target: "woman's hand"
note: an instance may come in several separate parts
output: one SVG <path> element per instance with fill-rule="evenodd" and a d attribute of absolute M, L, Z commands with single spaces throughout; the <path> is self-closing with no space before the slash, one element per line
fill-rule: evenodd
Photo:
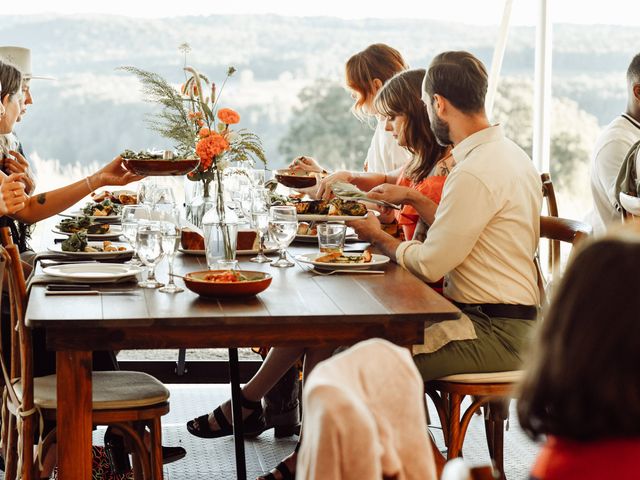
<path fill-rule="evenodd" d="M 297 157 L 289 164 L 288 169 L 293 170 L 302 170 L 310 172 L 317 172 L 321 173 L 325 171 L 318 163 L 316 160 L 310 157 L 302 156 Z"/>
<path fill-rule="evenodd" d="M 8 176 L 3 175 L 0 179 L 0 215 L 11 215 L 24 208 L 28 198 L 25 192 L 25 187 L 23 183 L 24 174 L 20 173 L 14 173 Z"/>
<path fill-rule="evenodd" d="M 35 189 L 35 182 L 28 161 L 19 152 L 10 150 L 9 153 L 10 157 L 5 158 L 4 163 L 5 170 L 9 174 L 24 174 L 21 180 L 25 187 L 25 192 L 30 195 Z"/>
<path fill-rule="evenodd" d="M 414 190 L 408 187 L 390 184 L 383 184 L 374 188 L 367 193 L 367 197 L 373 199 L 386 201 L 393 204 L 399 205 L 409 203 L 409 198 Z"/>
<path fill-rule="evenodd" d="M 100 187 L 109 185 L 114 186 L 119 186 L 143 179 L 145 176 L 135 174 L 126 169 L 122 163 L 123 158 L 119 156 L 92 175 L 89 180 L 94 190 Z"/>
<path fill-rule="evenodd" d="M 354 177 L 352 173 L 348 171 L 337 171 L 321 180 L 317 183 L 318 187 L 316 197 L 320 199 L 328 200 L 333 197 L 333 193 L 330 187 L 331 184 L 338 182 L 344 182 L 351 183 Z"/>

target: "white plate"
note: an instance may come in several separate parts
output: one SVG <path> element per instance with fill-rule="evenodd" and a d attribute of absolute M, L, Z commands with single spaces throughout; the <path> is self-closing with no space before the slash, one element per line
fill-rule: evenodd
<path fill-rule="evenodd" d="M 95 282 L 105 282 L 133 276 L 142 271 L 142 269 L 136 266 L 131 265 L 115 264 L 83 263 L 81 264 L 73 264 L 57 265 L 44 268 L 43 272 L 48 275 L 68 279 Z"/>
<path fill-rule="evenodd" d="M 620 195 L 620 203 L 625 210 L 629 213 L 635 216 L 640 216 L 640 198 L 629 195 L 625 193 L 621 192 Z"/>
<path fill-rule="evenodd" d="M 87 234 L 87 238 L 90 240 L 105 240 L 118 238 L 122 233 L 122 227 L 118 225 L 111 225 L 109 230 L 110 231 L 104 234 Z M 61 235 L 71 236 L 72 233 L 62 231 L 57 227 L 52 228 L 52 232 Z"/>
<path fill-rule="evenodd" d="M 129 244 L 120 242 L 112 242 L 112 245 L 116 247 L 126 247 L 126 250 L 113 252 L 68 252 L 62 250 L 61 244 L 56 244 L 48 248 L 49 251 L 66 255 L 71 256 L 91 258 L 100 258 L 104 259 L 109 258 L 115 258 L 123 256 L 132 256 L 133 250 Z M 87 245 L 101 248 L 103 247 L 103 242 L 90 241 Z"/>
<path fill-rule="evenodd" d="M 310 264 L 317 268 L 330 270 L 339 269 L 341 270 L 346 269 L 367 269 L 371 267 L 383 265 L 389 262 L 390 258 L 384 255 L 378 254 L 372 254 L 372 258 L 371 262 L 365 263 L 344 264 L 342 263 L 332 263 L 316 262 L 315 259 L 326 254 L 322 253 L 308 253 L 298 255 L 294 258 L 304 263 Z M 357 254 L 353 254 L 346 253 L 345 256 L 357 256 Z"/>
<path fill-rule="evenodd" d="M 205 250 L 189 250 L 179 247 L 178 250 L 186 255 L 203 256 L 206 254 Z M 258 250 L 237 250 L 235 255 L 258 255 Z M 276 248 L 265 248 L 263 252 L 264 254 L 268 254 L 273 253 L 279 250 Z"/>
<path fill-rule="evenodd" d="M 109 222 L 120 221 L 120 215 L 110 215 L 108 216 L 87 216 L 92 220 L 96 221 Z M 86 215 L 80 210 L 75 210 L 73 211 L 65 212 L 58 214 L 61 216 L 74 218 L 75 217 L 82 217 Z"/>

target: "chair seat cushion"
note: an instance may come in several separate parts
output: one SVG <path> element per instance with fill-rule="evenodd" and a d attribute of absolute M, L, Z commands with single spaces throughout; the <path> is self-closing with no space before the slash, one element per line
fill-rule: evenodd
<path fill-rule="evenodd" d="M 93 399 L 92 406 L 93 410 L 104 410 L 144 407 L 166 402 L 170 394 L 163 384 L 153 377 L 145 373 L 129 371 L 110 371 L 106 372 L 93 372 L 92 377 L 93 384 L 92 389 Z M 34 404 L 40 408 L 51 409 L 57 408 L 57 375 L 42 376 L 34 379 Z M 22 393 L 21 382 L 17 382 L 14 387 L 17 394 L 21 397 Z"/>
<path fill-rule="evenodd" d="M 457 374 L 439 378 L 438 381 L 442 381 L 473 384 L 496 383 L 517 383 L 522 379 L 524 372 L 523 370 L 517 370 L 515 371 L 491 372 L 481 373 Z"/>

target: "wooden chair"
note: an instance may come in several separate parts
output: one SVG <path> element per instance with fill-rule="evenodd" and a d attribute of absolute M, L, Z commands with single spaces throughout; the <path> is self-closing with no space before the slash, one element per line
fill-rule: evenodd
<path fill-rule="evenodd" d="M 5 478 L 11 480 L 18 478 L 30 479 L 39 478 L 39 459 L 34 458 L 34 431 L 40 415 L 42 420 L 56 421 L 56 375 L 33 378 L 31 330 L 24 324 L 27 292 L 18 250 L 3 231 L 2 240 L 7 243 L 5 247 L 0 247 L 0 258 L 11 305 L 11 332 L 17 331 L 12 346 L 10 365 L 6 365 L 4 356 L 0 354 L 0 359 L 5 387 L 3 420 L 6 467 Z M 108 425 L 124 435 L 132 449 L 134 474 L 135 479 L 162 479 L 161 425 L 159 419 L 169 411 L 169 391 L 155 378 L 140 372 L 113 371 L 113 372 L 93 372 L 93 423 L 97 425 Z M 41 453 L 43 457 L 55 441 L 55 429 L 44 438 Z M 145 426 L 149 428 L 151 441 L 151 454 L 144 443 Z"/>
<path fill-rule="evenodd" d="M 425 391 L 434 402 L 439 416 L 447 449 L 447 460 L 461 456 L 464 438 L 470 421 L 475 412 L 484 406 L 485 430 L 489 452 L 501 479 L 505 479 L 503 459 L 504 426 L 508 416 L 510 401 L 514 394 L 514 388 L 523 376 L 523 370 L 513 371 L 452 375 L 425 383 Z M 591 234 L 591 227 L 582 222 L 554 217 L 542 216 L 540 220 L 541 237 L 567 243 L 574 245 Z M 471 404 L 461 416 L 461 403 L 466 396 L 474 397 Z"/>
<path fill-rule="evenodd" d="M 554 188 L 549 173 L 542 173 L 541 176 L 543 197 L 546 207 L 546 215 L 550 217 L 559 217 L 557 202 Z M 548 270 L 552 276 L 557 274 L 560 266 L 561 252 L 561 246 L 560 241 L 553 239 L 549 239 L 548 244 Z"/>

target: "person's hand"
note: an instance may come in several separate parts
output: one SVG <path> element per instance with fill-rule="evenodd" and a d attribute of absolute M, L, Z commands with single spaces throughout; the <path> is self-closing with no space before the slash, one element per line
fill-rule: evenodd
<path fill-rule="evenodd" d="M 325 171 L 318 163 L 316 160 L 311 157 L 303 156 L 299 156 L 292 160 L 287 169 L 294 170 L 302 170 L 310 172 L 317 172 L 321 173 Z"/>
<path fill-rule="evenodd" d="M 109 185 L 112 186 L 119 186 L 143 179 L 145 176 L 135 174 L 126 169 L 122 163 L 122 157 L 118 156 L 113 160 L 90 177 L 90 183 L 94 190 L 100 187 Z"/>
<path fill-rule="evenodd" d="M 32 193 L 35 189 L 35 182 L 28 161 L 19 152 L 10 150 L 9 153 L 9 157 L 5 158 L 4 163 L 4 168 L 8 174 L 24 174 L 21 180 L 25 187 L 25 192 L 28 194 Z"/>
<path fill-rule="evenodd" d="M 365 219 L 346 222 L 347 226 L 352 227 L 358 236 L 358 240 L 368 241 L 374 244 L 373 240 L 379 235 L 383 233 L 380 222 L 374 213 L 368 213 Z"/>
<path fill-rule="evenodd" d="M 15 213 L 24 208 L 28 198 L 25 192 L 25 188 L 22 182 L 24 174 L 20 173 L 15 173 L 8 176 L 3 175 L 0 179 L 0 215 L 10 215 Z"/>
<path fill-rule="evenodd" d="M 338 171 L 320 180 L 317 184 L 318 188 L 317 187 L 316 198 L 327 200 L 333 197 L 333 193 L 330 187 L 332 183 L 341 182 L 345 182 L 350 183 L 353 179 L 353 174 L 348 171 Z"/>
<path fill-rule="evenodd" d="M 400 205 L 406 203 L 410 195 L 413 190 L 408 187 L 390 184 L 383 184 L 374 188 L 367 193 L 367 197 L 376 200 L 383 200 L 393 204 Z"/>

